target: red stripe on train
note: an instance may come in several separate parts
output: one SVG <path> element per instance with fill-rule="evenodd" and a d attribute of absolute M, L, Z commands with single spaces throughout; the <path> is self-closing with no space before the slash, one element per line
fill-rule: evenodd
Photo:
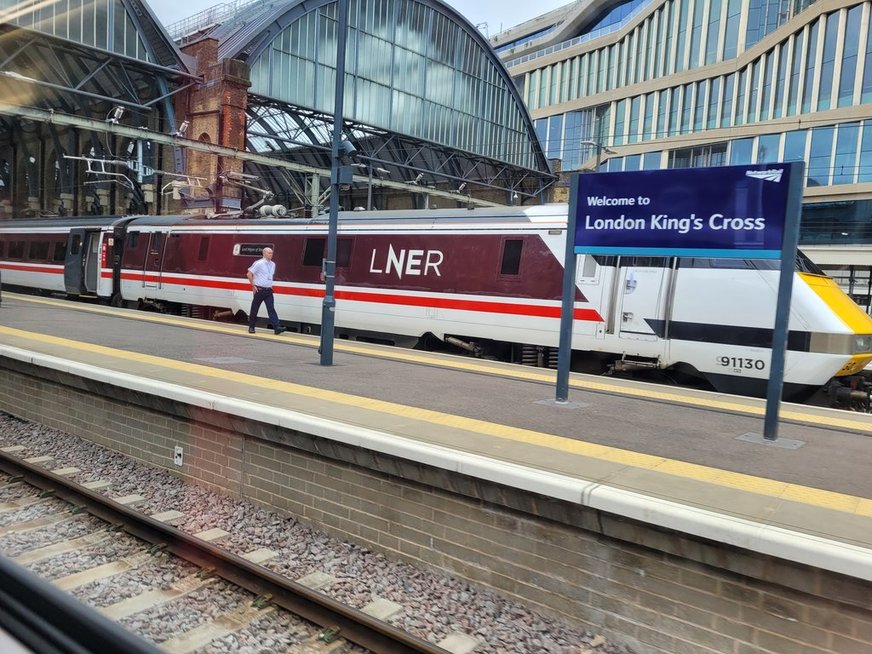
<path fill-rule="evenodd" d="M 560 318 L 560 306 L 534 305 L 518 303 L 477 300 L 427 297 L 421 296 L 376 293 L 350 290 L 337 290 L 336 299 L 343 300 L 405 306 L 431 307 L 445 309 L 537 317 Z M 148 281 L 154 283 L 176 284 L 208 288 L 249 291 L 251 287 L 248 283 L 213 280 L 183 278 L 175 276 L 133 272 L 122 272 L 122 279 L 129 281 Z M 323 297 L 324 289 L 275 287 L 276 294 L 304 297 Z M 601 322 L 604 320 L 594 308 L 576 308 L 573 313 L 575 320 Z"/>
<path fill-rule="evenodd" d="M 7 263 L 0 263 L 0 269 L 9 270 L 40 273 L 59 274 L 63 274 L 63 266 L 51 266 L 29 265 L 22 265 Z"/>

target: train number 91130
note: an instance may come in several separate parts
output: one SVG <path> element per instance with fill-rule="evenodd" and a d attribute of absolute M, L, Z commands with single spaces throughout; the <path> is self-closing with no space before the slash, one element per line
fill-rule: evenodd
<path fill-rule="evenodd" d="M 764 370 L 766 366 L 765 360 L 760 359 L 756 359 L 739 357 L 719 356 L 717 360 L 718 365 L 735 369 L 760 370 Z"/>

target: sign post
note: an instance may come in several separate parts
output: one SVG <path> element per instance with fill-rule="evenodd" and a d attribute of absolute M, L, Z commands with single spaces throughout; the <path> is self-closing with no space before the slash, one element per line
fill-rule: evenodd
<path fill-rule="evenodd" d="M 783 380 L 791 290 L 798 235 L 804 168 L 804 162 L 793 162 L 710 168 L 659 170 L 575 175 L 571 182 L 558 361 L 556 402 L 567 402 L 574 300 L 576 294 L 575 271 L 576 254 L 615 256 L 682 257 L 754 259 L 781 259 L 781 274 L 773 335 L 764 437 L 773 441 L 776 437 L 778 408 Z"/>
<path fill-rule="evenodd" d="M 789 330 L 790 300 L 792 293 L 796 255 L 798 244 L 804 174 L 804 162 L 793 163 L 788 184 L 788 191 L 780 267 L 780 273 L 775 322 L 772 344 L 772 352 L 770 374 L 767 390 L 767 399 L 763 435 L 765 440 L 773 441 L 777 439 L 779 409 L 782 392 L 786 350 L 788 344 Z"/>
<path fill-rule="evenodd" d="M 580 175 L 574 175 L 570 181 L 570 198 L 564 262 L 564 274 L 562 290 L 562 302 L 558 354 L 558 363 L 555 401 L 562 404 L 568 402 L 569 373 L 571 364 L 572 334 L 575 294 L 575 277 L 576 263 L 575 242 L 571 235 L 576 232 L 577 211 Z"/>

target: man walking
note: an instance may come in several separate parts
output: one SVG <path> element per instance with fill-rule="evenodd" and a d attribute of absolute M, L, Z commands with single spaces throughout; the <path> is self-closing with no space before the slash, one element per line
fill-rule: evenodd
<path fill-rule="evenodd" d="M 255 333 L 255 326 L 258 312 L 262 303 L 266 304 L 268 315 L 276 335 L 283 333 L 287 329 L 281 325 L 274 307 L 273 278 L 275 271 L 275 264 L 272 260 L 273 256 L 272 248 L 267 247 L 262 250 L 263 257 L 257 261 L 248 269 L 247 277 L 252 286 L 253 296 L 249 317 L 249 333 Z"/>

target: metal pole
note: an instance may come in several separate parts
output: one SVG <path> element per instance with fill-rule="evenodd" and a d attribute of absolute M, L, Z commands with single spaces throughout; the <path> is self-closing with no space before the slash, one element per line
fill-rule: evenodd
<path fill-rule="evenodd" d="M 368 211 L 372 209 L 372 166 L 371 161 L 368 165 L 368 184 L 367 207 Z"/>
<path fill-rule="evenodd" d="M 599 172 L 603 147 L 599 140 L 596 144 L 596 159 L 595 172 Z"/>
<path fill-rule="evenodd" d="M 569 382 L 569 376 L 571 363 L 572 333 L 574 313 L 576 256 L 575 251 L 576 214 L 577 210 L 580 175 L 576 174 L 570 179 L 570 201 L 567 222 L 564 263 L 564 270 L 559 339 L 557 376 L 555 402 L 564 403 L 568 402 Z"/>
<path fill-rule="evenodd" d="M 777 439 L 778 417 L 783 385 L 786 347 L 788 343 L 790 306 L 798 242 L 804 178 L 804 161 L 785 164 L 790 167 L 790 176 L 782 246 L 779 284 L 774 329 L 773 334 L 770 373 L 767 390 L 767 398 L 764 422 L 764 439 L 773 441 Z"/>
<path fill-rule="evenodd" d="M 347 0 L 338 0 L 337 48 L 333 134 L 331 156 L 331 188 L 328 227 L 327 249 L 325 263 L 325 294 L 322 307 L 320 364 L 328 366 L 333 364 L 333 355 L 335 316 L 335 272 L 338 224 L 339 180 L 339 155 L 342 132 L 345 74 L 346 47 L 348 24 L 348 7 Z"/>

